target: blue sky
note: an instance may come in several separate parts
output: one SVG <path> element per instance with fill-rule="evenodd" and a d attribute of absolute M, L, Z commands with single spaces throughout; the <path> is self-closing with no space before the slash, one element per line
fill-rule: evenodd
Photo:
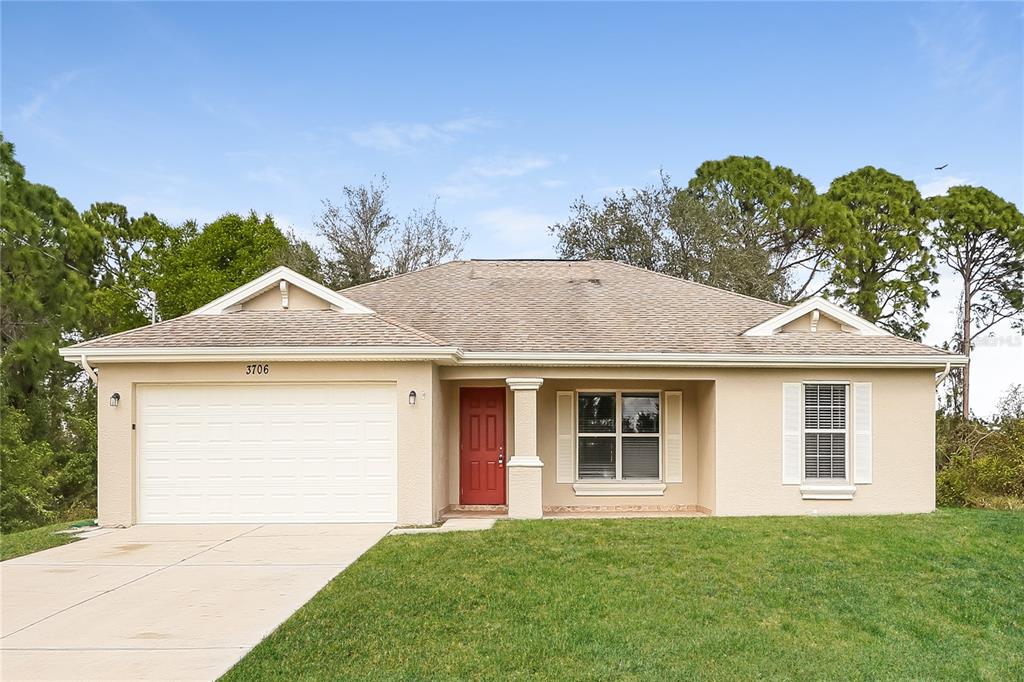
<path fill-rule="evenodd" d="M 758 154 L 808 176 L 821 190 L 836 176 L 871 163 L 915 180 L 925 193 L 939 193 L 953 183 L 981 184 L 1024 206 L 1024 11 L 1020 4 L 805 3 L 705 4 L 246 4 L 4 3 L 2 7 L 2 128 L 33 180 L 53 185 L 80 208 L 108 199 L 174 221 L 256 209 L 310 237 L 321 198 L 337 196 L 339 188 L 386 172 L 397 213 L 429 206 L 436 196 L 440 212 L 472 233 L 466 257 L 541 257 L 555 255 L 545 226 L 566 216 L 571 200 L 653 182 L 660 167 L 683 184 L 701 161 L 733 154 Z M 979 349 L 976 371 L 978 409 L 986 412 L 1009 381 L 1024 382 L 1024 344 L 1005 327 Z M 934 344 L 949 336 L 955 286 L 948 277 L 930 315 Z"/>

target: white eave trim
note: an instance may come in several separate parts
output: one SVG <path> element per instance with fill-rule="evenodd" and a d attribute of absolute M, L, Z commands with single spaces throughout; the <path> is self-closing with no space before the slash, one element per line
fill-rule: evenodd
<path fill-rule="evenodd" d="M 153 362 L 212 361 L 261 359 L 292 360 L 434 360 L 448 364 L 475 366 L 501 365 L 505 366 L 674 367 L 926 367 L 964 366 L 968 360 L 963 356 L 950 355 L 928 356 L 867 356 L 720 354 L 640 353 L 512 353 L 463 351 L 456 347 L 410 346 L 361 346 L 285 347 L 280 346 L 218 347 L 186 347 L 94 348 L 72 346 L 60 349 L 61 357 L 77 363 L 83 356 L 94 362 Z"/>
<path fill-rule="evenodd" d="M 965 356 L 942 355 L 807 355 L 647 353 L 546 353 L 542 352 L 526 353 L 482 352 L 464 351 L 458 361 L 460 365 L 480 366 L 485 365 L 562 366 L 646 366 L 737 367 L 805 367 L 809 366 L 832 367 L 836 366 L 857 367 L 945 367 L 947 363 L 958 367 L 967 363 Z"/>
<path fill-rule="evenodd" d="M 338 360 L 393 361 L 426 360 L 455 361 L 461 352 L 455 347 L 412 346 L 284 347 L 280 346 L 250 347 L 198 347 L 186 348 L 164 347 L 130 348 L 103 348 L 87 349 L 72 347 L 59 349 L 61 357 L 71 361 L 77 361 L 82 358 L 101 363 L 150 362 L 200 362 L 269 360 L 284 361 L 323 361 Z"/>
<path fill-rule="evenodd" d="M 774 335 L 785 325 L 810 313 L 816 311 L 834 319 L 855 332 L 867 336 L 890 336 L 891 334 L 862 318 L 821 297 L 813 297 L 768 320 L 753 327 L 744 332 L 743 336 L 753 337 Z"/>
<path fill-rule="evenodd" d="M 284 266 L 281 266 L 195 310 L 189 314 L 200 315 L 219 314 L 230 310 L 272 288 L 279 286 L 282 281 L 306 291 L 330 304 L 333 309 L 346 313 L 373 313 L 372 310 Z"/>

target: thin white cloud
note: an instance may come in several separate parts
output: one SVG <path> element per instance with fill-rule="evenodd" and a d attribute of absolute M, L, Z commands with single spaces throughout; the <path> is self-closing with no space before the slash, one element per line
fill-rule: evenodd
<path fill-rule="evenodd" d="M 31 100 L 20 108 L 18 114 L 21 119 L 27 122 L 32 120 L 49 100 L 74 81 L 81 75 L 81 70 L 73 69 L 62 73 L 51 79 L 44 89 L 36 93 Z"/>
<path fill-rule="evenodd" d="M 127 207 L 130 215 L 140 215 L 146 212 L 152 213 L 162 220 L 174 224 L 179 224 L 187 220 L 195 220 L 201 225 L 211 222 L 228 211 L 211 209 L 207 207 L 190 204 L 181 198 L 178 192 L 172 193 L 146 194 L 125 194 L 115 197 L 114 201 Z"/>
<path fill-rule="evenodd" d="M 506 177 L 518 177 L 534 171 L 546 168 L 552 165 L 553 161 L 549 158 L 537 155 L 525 155 L 513 157 L 502 156 L 485 159 L 478 159 L 471 163 L 468 170 L 472 174 L 483 178 Z"/>
<path fill-rule="evenodd" d="M 522 154 L 518 155 L 500 155 L 488 157 L 479 157 L 471 160 L 446 178 L 443 184 L 435 188 L 435 192 L 438 196 L 456 199 L 475 199 L 493 197 L 500 194 L 499 188 L 494 185 L 494 181 L 521 177 L 530 173 L 547 168 L 560 159 L 537 154 Z"/>
<path fill-rule="evenodd" d="M 464 117 L 436 124 L 422 123 L 401 123 L 379 122 L 360 130 L 352 131 L 349 135 L 350 140 L 357 145 L 383 151 L 396 152 L 406 151 L 424 143 L 450 143 L 462 136 L 480 131 L 495 126 L 494 122 L 478 117 Z"/>
<path fill-rule="evenodd" d="M 550 257 L 554 254 L 554 241 L 547 228 L 558 220 L 546 214 L 513 207 L 504 207 L 487 210 L 476 214 L 474 222 L 491 237 L 499 251 L 488 255 L 499 258 Z"/>
<path fill-rule="evenodd" d="M 967 3 L 957 4 L 950 3 L 925 6 L 930 17 L 910 19 L 919 50 L 932 67 L 935 84 L 940 88 L 971 96 L 984 107 L 995 107 L 1006 101 L 1008 94 L 1008 84 L 1020 76 L 1017 67 L 1019 55 L 996 53 L 987 39 L 989 18 L 987 13 L 976 5 Z"/>
<path fill-rule="evenodd" d="M 954 186 L 971 184 L 970 179 L 956 176 L 950 175 L 936 178 L 924 181 L 917 181 L 918 188 L 923 197 L 927 197 L 938 196 L 946 194 L 949 188 Z"/>
<path fill-rule="evenodd" d="M 254 169 L 247 171 L 243 174 L 243 178 L 248 181 L 252 182 L 268 184 L 280 187 L 290 186 L 291 184 L 287 177 L 277 168 L 268 165 L 258 169 Z"/>

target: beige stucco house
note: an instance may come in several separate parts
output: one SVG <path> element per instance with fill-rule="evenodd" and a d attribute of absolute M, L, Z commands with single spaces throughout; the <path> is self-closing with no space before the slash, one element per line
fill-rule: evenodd
<path fill-rule="evenodd" d="M 359 522 L 430 523 L 450 509 L 484 507 L 525 519 L 565 510 L 687 510 L 719 515 L 896 513 L 933 510 L 935 383 L 965 358 L 896 337 L 820 298 L 790 308 L 608 261 L 458 261 L 336 292 L 281 267 L 183 317 L 63 348 L 63 358 L 81 364 L 98 384 L 99 521 L 104 525 L 187 522 Z"/>

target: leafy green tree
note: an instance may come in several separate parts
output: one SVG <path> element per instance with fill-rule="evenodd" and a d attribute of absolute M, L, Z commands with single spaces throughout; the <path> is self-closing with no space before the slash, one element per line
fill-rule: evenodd
<path fill-rule="evenodd" d="M 739 222 L 733 206 L 725 202 L 708 203 L 685 190 L 675 193 L 670 210 L 670 245 L 667 251 L 665 272 L 692 281 L 768 300 L 785 300 L 789 294 L 787 278 L 775 268 L 771 254 L 742 237 L 733 227 Z"/>
<path fill-rule="evenodd" d="M 86 304 L 101 247 L 101 236 L 82 221 L 74 206 L 50 187 L 26 181 L 24 167 L 14 159 L 14 146 L 0 136 L 0 289 L 3 293 L 3 305 L 0 309 L 0 346 L 2 350 L 0 385 L 4 395 L 3 406 L 24 411 L 29 421 L 26 433 L 29 440 L 46 436 L 60 423 L 61 406 L 45 399 L 73 369 L 61 360 L 57 351 L 60 344 L 79 327 L 86 315 Z"/>
<path fill-rule="evenodd" d="M 591 204 L 581 197 L 571 204 L 569 220 L 552 225 L 548 229 L 558 240 L 557 249 L 561 258 L 572 259 L 602 259 L 619 261 L 658 272 L 667 272 L 671 246 L 672 218 L 671 207 L 678 190 L 667 175 L 662 174 L 660 183 L 628 191 L 621 190 L 604 197 L 598 204 Z"/>
<path fill-rule="evenodd" d="M 934 214 L 933 243 L 939 261 L 952 269 L 960 278 L 962 289 L 960 307 L 960 327 L 957 333 L 958 350 L 969 358 L 974 341 L 997 324 L 1005 320 L 1014 320 L 1018 329 L 1024 320 L 1024 216 L 1016 206 L 982 187 L 958 186 L 949 189 L 946 195 L 933 197 L 927 200 Z M 970 418 L 970 364 L 962 369 L 960 410 L 964 418 Z"/>
<path fill-rule="evenodd" d="M 9 532 L 44 525 L 54 519 L 53 490 L 57 482 L 51 471 L 55 457 L 52 446 L 44 440 L 31 438 L 30 433 L 32 429 L 29 418 L 20 410 L 5 404 L 3 417 L 0 421 L 0 473 L 3 477 L 4 485 L 0 487 L 0 529 Z"/>
<path fill-rule="evenodd" d="M 199 230 L 194 222 L 184 223 L 173 235 L 157 263 L 158 274 L 152 281 L 161 317 L 165 319 L 183 315 L 286 262 L 300 263 L 293 249 L 301 248 L 300 239 L 294 244 L 278 229 L 270 215 L 261 217 L 252 211 L 248 216 L 226 214 Z M 319 273 L 306 271 L 301 274 L 316 277 Z"/>
<path fill-rule="evenodd" d="M 927 327 L 923 317 L 932 291 L 929 286 L 937 281 L 934 258 L 927 249 L 929 210 L 915 184 L 883 169 L 867 166 L 835 179 L 825 196 L 842 209 L 826 223 L 821 241 L 831 260 L 830 294 L 852 306 L 860 316 L 902 336 L 918 339 Z"/>
<path fill-rule="evenodd" d="M 102 245 L 101 235 L 83 222 L 73 206 L 49 187 L 27 181 L 24 167 L 16 161 L 13 146 L 0 136 L 0 286 L 4 302 L 0 310 L 0 477 L 0 525 L 5 531 L 51 521 L 71 498 L 88 507 L 95 490 L 95 441 L 83 444 L 89 433 L 95 434 L 94 403 L 80 401 L 83 390 L 78 369 L 59 358 L 58 346 L 75 338 L 87 315 L 87 304 Z"/>
<path fill-rule="evenodd" d="M 557 250 L 562 258 L 600 259 L 615 260 L 697 282 L 771 300 L 784 300 L 790 293 L 785 272 L 778 268 L 778 259 L 739 228 L 744 219 L 736 202 L 709 199 L 707 192 L 696 192 L 674 186 L 667 175 L 662 174 L 658 184 L 627 191 L 621 190 L 592 205 L 582 197 L 572 204 L 569 220 L 550 226 L 549 230 L 558 240 Z"/>
<path fill-rule="evenodd" d="M 156 300 L 151 288 L 152 280 L 156 277 L 158 260 L 176 242 L 174 229 L 148 213 L 140 217 L 129 217 L 126 207 L 113 203 L 95 203 L 82 215 L 83 221 L 103 238 L 103 251 L 94 276 L 94 287 L 89 299 L 88 313 L 82 327 L 83 337 L 89 338 L 117 332 L 144 325 L 156 317 Z"/>
<path fill-rule="evenodd" d="M 727 232 L 732 242 L 731 254 L 741 254 L 745 260 L 762 253 L 768 259 L 763 269 L 763 277 L 772 283 L 769 296 L 774 300 L 788 302 L 819 293 L 823 287 L 824 254 L 817 246 L 822 227 L 834 211 L 819 195 L 810 180 L 783 166 L 774 166 L 762 157 L 730 156 L 724 159 L 706 161 L 697 168 L 687 187 L 689 193 L 700 200 L 709 210 L 729 219 Z"/>

